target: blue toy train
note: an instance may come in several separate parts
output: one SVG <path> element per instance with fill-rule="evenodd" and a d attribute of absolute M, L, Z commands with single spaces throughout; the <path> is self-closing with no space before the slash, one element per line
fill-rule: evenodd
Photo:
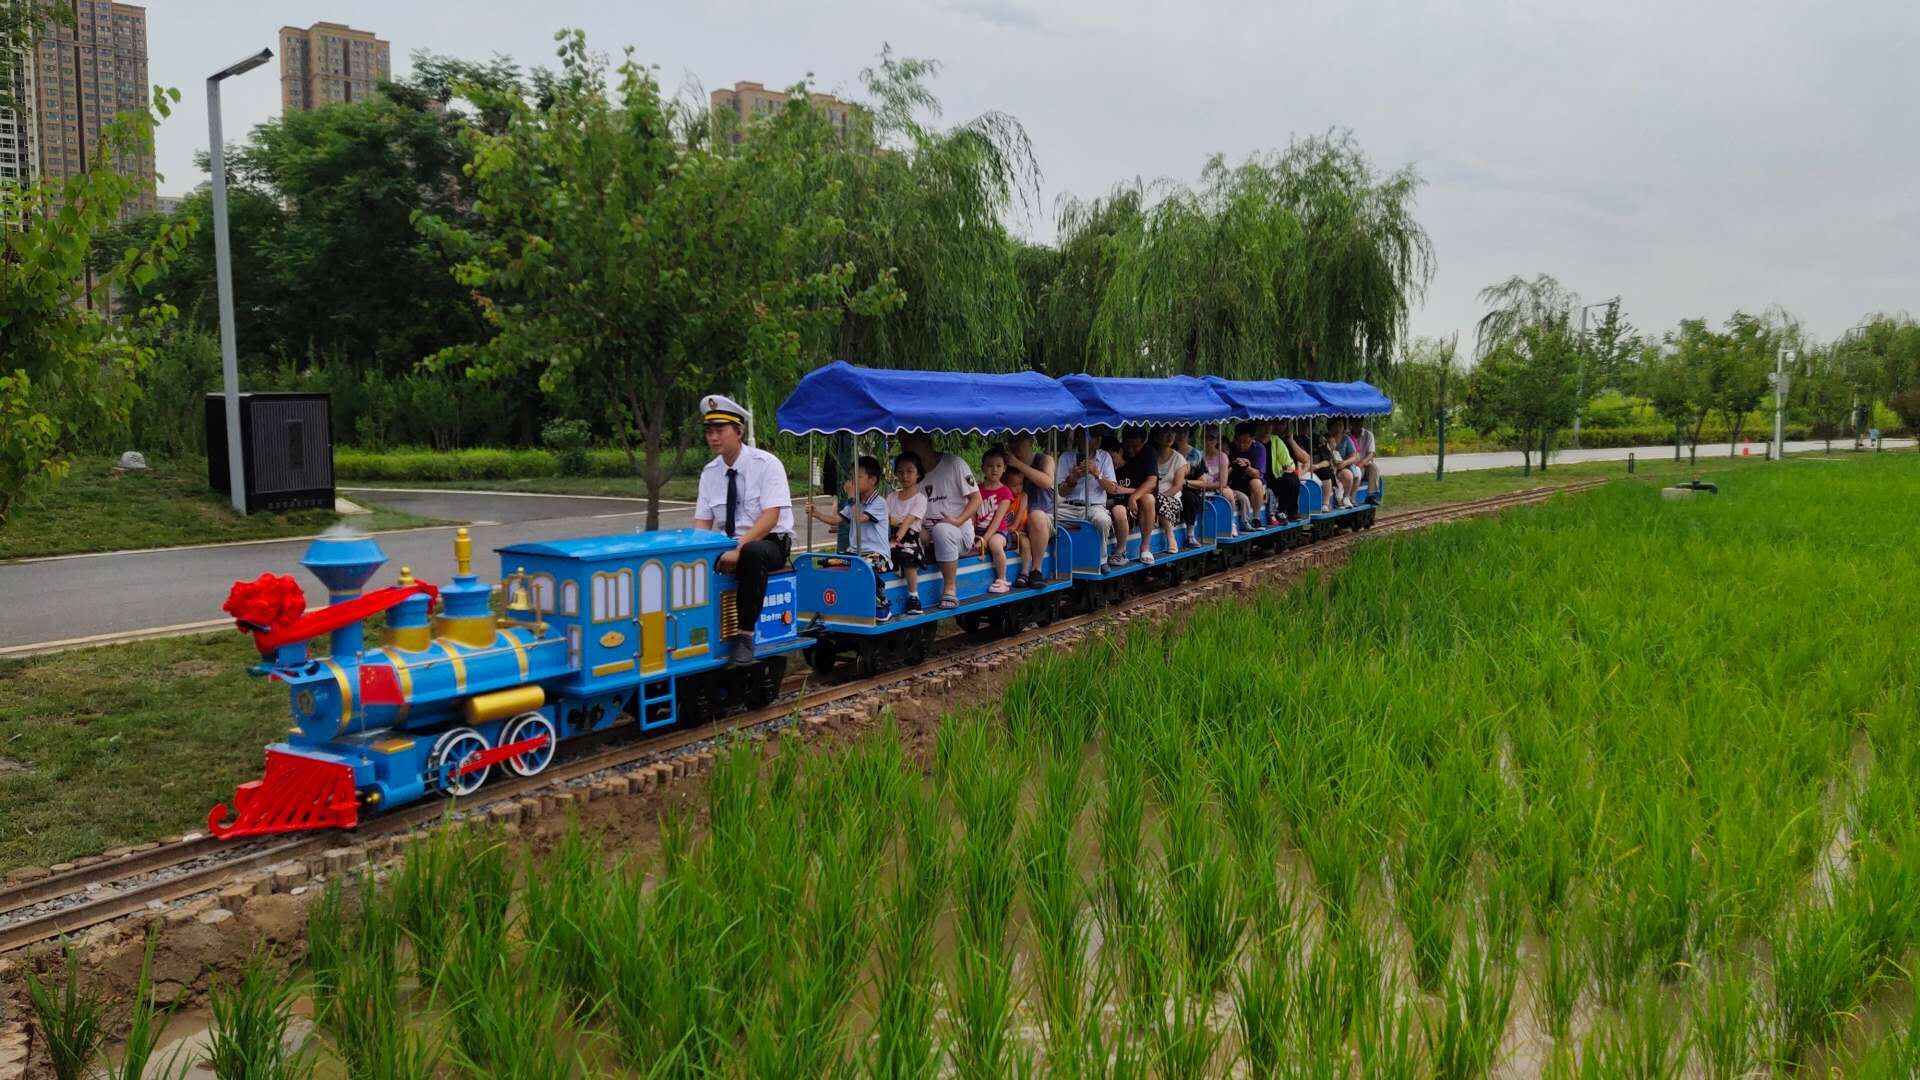
<path fill-rule="evenodd" d="M 962 557 L 957 576 L 958 608 L 938 608 L 939 574 L 920 574 L 922 613 L 882 618 L 879 595 L 903 612 L 907 586 L 855 553 L 804 551 L 771 579 L 754 633 L 755 664 L 729 668 L 723 644 L 737 633 L 733 580 L 715 562 L 733 543 L 716 532 L 682 529 L 516 544 L 499 549 L 501 612 L 493 612 L 494 588 L 474 576 L 466 529 L 455 540 L 456 575 L 444 588 L 414 580 L 405 567 L 393 586 L 363 591 L 387 559 L 371 537 L 322 536 L 301 561 L 329 589 L 329 606 L 308 612 L 296 582 L 273 574 L 235 585 L 225 608 L 255 639 L 263 659 L 252 671 L 287 685 L 293 722 L 285 740 L 267 747 L 265 772 L 209 814 L 208 831 L 221 838 L 357 825 L 360 816 L 434 796 L 472 795 L 497 768 L 525 777 L 545 771 L 564 740 L 629 722 L 650 730 L 772 703 L 796 651 L 821 673 L 846 662 L 862 675 L 926 659 L 941 622 L 952 619 L 965 631 L 1005 633 L 1104 605 L 1153 579 L 1176 585 L 1254 556 L 1371 524 L 1383 494 L 1377 480 L 1350 508 L 1330 509 L 1311 480 L 1286 515 L 1259 514 L 1241 529 L 1227 500 L 1214 493 L 1174 529 L 1179 551 L 1165 552 L 1158 529 L 1147 534 L 1154 561 L 1142 562 L 1137 536 L 1126 541 L 1127 560 L 1112 566 L 1093 527 L 1062 523 L 1040 561 L 1041 584 L 997 594 L 987 591 L 992 567 L 981 554 Z M 1129 426 L 1184 426 L 1385 414 L 1392 404 L 1368 384 L 1279 380 L 1052 378 L 1036 373 L 984 374 L 873 370 L 836 362 L 808 374 L 778 411 L 780 429 L 788 434 L 892 438 L 904 432 L 992 434 Z M 362 622 L 385 615 L 384 645 L 366 649 Z M 309 647 L 325 635 L 324 657 Z"/>

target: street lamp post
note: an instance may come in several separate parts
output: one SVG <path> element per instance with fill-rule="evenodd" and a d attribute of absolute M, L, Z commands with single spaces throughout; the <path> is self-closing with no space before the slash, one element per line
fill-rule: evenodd
<path fill-rule="evenodd" d="M 1795 350 L 1782 349 L 1777 352 L 1775 371 L 1769 377 L 1774 387 L 1776 402 L 1773 438 L 1773 460 L 1784 460 L 1784 409 L 1788 391 L 1788 369 L 1796 358 Z"/>
<path fill-rule="evenodd" d="M 1586 343 L 1587 312 L 1593 308 L 1611 307 L 1619 303 L 1620 297 L 1616 296 L 1593 304 L 1589 304 L 1580 308 L 1580 327 L 1579 336 L 1580 346 L 1584 353 Z M 1582 422 L 1582 416 L 1585 407 L 1584 362 L 1579 393 L 1582 399 L 1573 421 L 1573 436 L 1574 446 L 1578 449 Z"/>
<path fill-rule="evenodd" d="M 267 47 L 208 77 L 206 84 L 210 142 L 212 208 L 225 406 L 226 443 L 230 500 L 236 513 L 247 514 L 243 450 L 241 446 L 239 392 L 232 284 L 220 102 L 220 82 L 265 64 L 274 54 Z"/>

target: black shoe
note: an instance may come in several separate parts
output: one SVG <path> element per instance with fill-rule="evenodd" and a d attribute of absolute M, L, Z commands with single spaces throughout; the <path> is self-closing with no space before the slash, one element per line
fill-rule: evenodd
<path fill-rule="evenodd" d="M 752 665 L 755 661 L 755 650 L 750 636 L 742 635 L 735 638 L 732 643 L 728 660 L 729 667 L 743 667 Z"/>
<path fill-rule="evenodd" d="M 906 600 L 905 613 L 910 616 L 921 614 L 923 611 L 922 606 L 917 596 L 911 596 Z"/>
<path fill-rule="evenodd" d="M 884 602 L 877 606 L 876 619 L 876 623 L 885 623 L 891 620 L 892 616 L 892 610 L 890 604 Z"/>

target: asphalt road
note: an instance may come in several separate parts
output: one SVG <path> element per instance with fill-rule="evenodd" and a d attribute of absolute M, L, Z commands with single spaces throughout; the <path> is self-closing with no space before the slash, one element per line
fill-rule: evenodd
<path fill-rule="evenodd" d="M 311 539 L 301 538 L 230 545 L 18 561 L 0 564 L 0 656 L 52 649 L 91 640 L 181 632 L 231 625 L 219 610 L 233 582 L 271 573 L 290 575 L 305 588 L 310 606 L 326 604 L 325 592 L 298 564 Z M 517 542 L 639 530 L 645 523 L 644 504 L 637 500 L 475 492 L 347 488 L 342 494 L 428 517 L 472 523 L 476 569 L 485 580 L 495 580 L 499 566 L 492 550 Z M 452 526 L 381 534 L 378 540 L 390 559 L 374 581 L 389 584 L 404 565 L 421 579 L 443 583 L 453 574 Z M 1518 466 L 1521 458 L 1516 452 L 1448 455 L 1448 469 L 1461 471 Z M 1431 472 L 1433 457 L 1381 458 L 1382 471 L 1389 476 Z M 1561 450 L 1555 461 L 1625 460 L 1628 449 Z M 691 505 L 675 502 L 662 507 L 662 527 L 690 525 Z M 1633 450 L 1645 459 L 1671 455 L 1670 447 Z M 1700 457 L 1726 456 L 1727 446 L 1701 447 Z M 1790 451 L 1818 450 L 1824 443 L 1790 443 Z M 805 519 L 796 518 L 796 526 L 805 536 Z"/>

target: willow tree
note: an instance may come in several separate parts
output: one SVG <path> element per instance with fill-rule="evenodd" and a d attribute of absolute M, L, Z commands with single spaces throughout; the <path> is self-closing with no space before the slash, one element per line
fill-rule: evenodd
<path fill-rule="evenodd" d="M 1090 353 L 1109 370 L 1269 376 L 1348 377 L 1385 371 L 1405 333 L 1412 304 L 1423 292 L 1433 269 L 1430 240 L 1411 212 L 1420 180 L 1411 168 L 1378 175 L 1349 135 L 1298 140 L 1282 153 L 1254 157 L 1234 167 L 1218 156 L 1209 160 L 1195 189 L 1164 181 L 1150 189 L 1155 196 L 1132 233 L 1113 238 L 1114 270 L 1095 319 Z"/>
<path fill-rule="evenodd" d="M 1104 370 L 1113 365 L 1099 364 L 1089 356 L 1095 318 L 1108 291 L 1121 251 L 1137 243 L 1149 195 L 1140 183 L 1121 184 L 1105 197 L 1083 200 L 1063 195 L 1057 206 L 1057 242 L 1055 246 L 1026 245 L 1020 252 L 1027 306 L 1025 359 L 1028 367 L 1056 376 L 1091 369 Z"/>
<path fill-rule="evenodd" d="M 1002 219 L 1032 199 L 1039 174 L 1028 136 L 1015 117 L 992 110 L 952 128 L 939 128 L 940 103 L 927 84 L 940 71 L 937 62 L 882 54 L 877 66 L 861 73 L 867 97 L 851 114 L 845 132 L 835 131 L 821 110 L 806 107 L 807 86 L 790 89 L 788 111 L 803 114 L 779 118 L 807 141 L 830 187 L 825 209 L 843 224 L 811 256 L 821 268 L 852 267 L 852 287 L 897 289 L 901 303 L 888 309 L 849 307 L 805 343 L 815 361 L 833 359 L 884 367 L 1012 369 L 1020 365 L 1024 326 L 1024 300 L 1014 246 Z M 748 152 L 759 135 L 757 122 L 738 143 L 735 152 Z M 784 387 L 762 387 L 769 406 Z"/>

